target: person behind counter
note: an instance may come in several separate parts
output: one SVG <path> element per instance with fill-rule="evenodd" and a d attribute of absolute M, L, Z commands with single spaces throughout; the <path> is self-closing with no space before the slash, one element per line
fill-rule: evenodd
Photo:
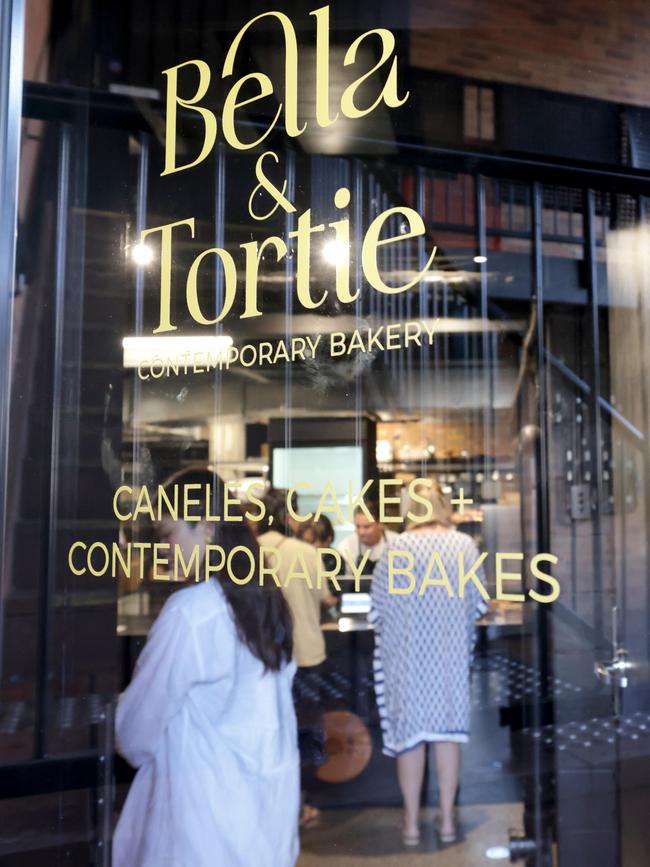
<path fill-rule="evenodd" d="M 176 591 L 167 601 L 151 631 L 132 678 L 117 707 L 116 728 L 118 750 L 137 770 L 114 835 L 113 867 L 162 867 L 165 863 L 207 867 L 226 863 L 231 867 L 294 867 L 298 852 L 299 759 L 292 686 L 294 672 L 291 617 L 284 596 L 272 581 L 262 586 L 255 580 L 240 587 L 224 575 Z M 239 546 L 255 550 L 257 545 L 245 523 L 185 522 L 164 518 L 160 529 L 165 541 L 181 546 L 188 556 L 196 545 L 204 560 L 206 544 L 214 541 L 230 552 Z M 190 470 L 175 477 L 175 484 L 211 483 L 215 509 L 223 503 L 224 483 L 209 470 Z M 244 577 L 249 569 L 249 558 L 238 553 L 232 559 L 233 569 Z"/>
<path fill-rule="evenodd" d="M 331 546 L 334 540 L 334 529 L 330 520 L 326 515 L 321 515 L 316 519 L 312 520 L 301 526 L 299 531 L 301 539 L 316 548 L 326 548 Z"/>
<path fill-rule="evenodd" d="M 326 584 L 318 588 L 318 553 L 314 547 L 296 536 L 301 527 L 291 516 L 287 508 L 287 492 L 272 489 L 264 496 L 265 520 L 261 525 L 258 539 L 260 546 L 272 548 L 278 567 L 277 573 L 293 618 L 295 660 L 298 667 L 294 683 L 294 698 L 297 713 L 303 789 L 305 791 L 310 770 L 321 765 L 325 758 L 322 700 L 320 689 L 322 681 L 322 667 L 326 657 L 326 647 L 321 625 L 321 606 L 331 606 L 337 603 Z M 303 827 L 316 821 L 320 811 L 304 801 L 299 822 Z M 312 581 L 295 579 L 287 582 L 286 577 L 299 561 L 304 564 Z M 297 510 L 295 492 L 292 507 Z"/>
<path fill-rule="evenodd" d="M 384 552 L 374 574 L 371 592 L 371 611 L 368 618 L 375 628 L 374 679 L 383 737 L 383 753 L 397 758 L 397 772 L 404 803 L 403 841 L 408 847 L 419 843 L 418 817 L 425 765 L 425 743 L 434 742 L 440 805 L 437 829 L 442 843 L 454 842 L 456 835 L 454 804 L 459 781 L 460 743 L 468 741 L 470 706 L 470 668 L 475 638 L 475 621 L 488 607 L 474 583 L 468 584 L 463 598 L 437 593 L 400 595 L 388 592 L 388 553 Z M 479 554 L 470 536 L 453 530 L 451 509 L 440 488 L 433 487 L 421 495 L 428 499 L 432 512 L 428 514 L 425 503 L 410 500 L 406 511 L 415 519 L 431 518 L 427 523 L 407 522 L 407 528 L 390 547 L 408 553 L 413 557 L 412 573 L 420 580 L 434 552 L 439 554 L 447 574 L 453 574 L 461 552 L 466 563 L 476 562 Z M 395 556 L 395 570 L 407 566 L 407 557 Z M 392 581 L 398 588 L 407 576 L 395 574 Z M 480 584 L 483 580 L 482 569 L 477 569 Z"/>
<path fill-rule="evenodd" d="M 352 562 L 359 566 L 367 553 L 362 574 L 372 576 L 376 566 L 383 555 L 388 545 L 396 539 L 398 534 L 386 528 L 377 518 L 379 514 L 379 503 L 375 501 L 367 501 L 366 508 L 374 520 L 369 519 L 362 507 L 357 507 L 353 516 L 355 532 L 347 537 L 338 545 L 337 549 L 345 561 Z"/>
<path fill-rule="evenodd" d="M 324 514 L 315 519 L 301 526 L 300 533 L 300 538 L 317 549 L 321 551 L 320 555 L 322 558 L 324 567 L 333 574 L 336 570 L 337 566 L 336 558 L 334 553 L 323 553 L 322 549 L 330 549 L 334 541 L 335 535 L 333 526 L 329 518 Z M 334 599 L 339 595 L 340 591 L 333 587 L 330 590 Z"/>

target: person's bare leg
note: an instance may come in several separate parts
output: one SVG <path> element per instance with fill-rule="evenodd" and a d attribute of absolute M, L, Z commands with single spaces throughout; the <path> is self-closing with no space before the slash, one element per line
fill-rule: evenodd
<path fill-rule="evenodd" d="M 458 788 L 460 764 L 460 747 L 458 743 L 452 742 L 435 742 L 435 751 L 441 815 L 441 822 L 440 829 L 443 834 L 453 833 L 455 829 L 454 816 L 454 804 Z"/>
<path fill-rule="evenodd" d="M 419 832 L 418 821 L 422 786 L 424 777 L 425 759 L 425 745 L 421 744 L 397 757 L 397 766 L 398 778 L 404 802 L 404 817 L 403 832 L 405 836 L 417 836 Z"/>

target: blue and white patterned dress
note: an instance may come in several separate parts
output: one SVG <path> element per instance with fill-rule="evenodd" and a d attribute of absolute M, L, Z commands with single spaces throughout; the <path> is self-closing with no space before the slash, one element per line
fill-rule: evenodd
<path fill-rule="evenodd" d="M 453 530 L 429 531 L 420 530 L 404 532 L 391 543 L 390 550 L 409 552 L 413 559 L 414 591 L 405 596 L 389 592 L 389 551 L 385 552 L 375 570 L 372 585 L 372 607 L 368 618 L 375 628 L 374 679 L 383 735 L 384 753 L 392 757 L 423 742 L 440 741 L 466 742 L 469 734 L 470 694 L 469 678 L 475 640 L 475 621 L 488 607 L 477 586 L 471 580 L 466 583 L 463 598 L 459 597 L 459 553 L 467 573 L 480 555 L 470 536 Z M 439 557 L 429 574 L 431 580 L 440 580 L 442 562 L 453 595 L 443 586 L 426 586 L 421 596 L 420 586 L 435 551 Z M 408 566 L 408 558 L 394 553 L 392 589 L 409 588 L 409 577 L 397 573 L 396 569 Z M 478 568 L 475 573 L 481 584 L 485 583 L 482 569 Z"/>

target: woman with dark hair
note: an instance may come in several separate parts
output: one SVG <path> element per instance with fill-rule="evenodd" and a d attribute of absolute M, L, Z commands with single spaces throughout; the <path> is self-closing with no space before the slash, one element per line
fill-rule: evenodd
<path fill-rule="evenodd" d="M 304 524 L 300 532 L 300 539 L 316 548 L 322 560 L 324 569 L 333 576 L 337 571 L 337 564 L 336 555 L 330 551 L 326 553 L 323 549 L 331 549 L 335 536 L 333 525 L 327 515 L 321 515 L 316 519 Z M 332 606 L 340 593 L 340 589 L 331 586 L 330 591 L 332 595 L 330 601 Z"/>
<path fill-rule="evenodd" d="M 172 483 L 192 492 L 182 521 L 163 516 L 160 536 L 181 549 L 185 563 L 196 552 L 204 562 L 208 543 L 219 545 L 230 559 L 230 571 L 172 594 L 153 627 L 130 684 L 118 703 L 116 727 L 119 752 L 138 770 L 120 818 L 114 840 L 114 867 L 252 867 L 294 867 L 298 852 L 299 774 L 296 725 L 292 699 L 293 664 L 291 618 L 283 595 L 273 582 L 261 585 L 256 575 L 246 584 L 231 580 L 248 576 L 251 562 L 246 550 L 258 556 L 258 547 L 245 521 L 207 521 L 206 515 L 223 515 L 224 485 L 220 478 L 209 470 L 190 470 L 176 476 Z"/>
<path fill-rule="evenodd" d="M 273 552 L 283 592 L 292 615 L 294 631 L 294 656 L 298 668 L 294 684 L 294 693 L 298 723 L 303 789 L 305 795 L 311 770 L 325 762 L 325 739 L 321 690 L 326 652 L 325 640 L 320 626 L 321 607 L 334 605 L 337 601 L 330 592 L 326 581 L 318 582 L 319 567 L 318 554 L 314 547 L 296 536 L 301 526 L 292 516 L 287 506 L 287 492 L 271 489 L 264 498 L 266 522 L 262 523 L 259 544 Z M 319 810 L 305 802 L 301 811 L 300 824 L 303 828 L 319 819 Z M 288 578 L 297 570 L 308 576 L 309 580 Z M 297 510 L 297 497 L 294 490 L 291 504 L 294 514 Z"/>
<path fill-rule="evenodd" d="M 317 518 L 305 524 L 300 532 L 300 539 L 317 548 L 321 547 L 326 548 L 331 546 L 334 540 L 334 529 L 330 520 L 326 515 L 322 515 Z"/>

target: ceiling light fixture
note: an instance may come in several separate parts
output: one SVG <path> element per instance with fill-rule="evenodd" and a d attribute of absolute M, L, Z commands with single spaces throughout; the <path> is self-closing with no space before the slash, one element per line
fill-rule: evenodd
<path fill-rule="evenodd" d="M 349 255 L 349 247 L 337 239 L 332 239 L 324 244 L 322 253 L 325 260 L 328 263 L 335 266 L 346 261 Z"/>
<path fill-rule="evenodd" d="M 135 264 L 141 266 L 147 266 L 153 261 L 154 257 L 153 251 L 151 247 L 144 243 L 136 243 L 131 249 L 131 257 Z"/>
<path fill-rule="evenodd" d="M 140 365 L 150 363 L 153 358 L 164 359 L 172 358 L 177 359 L 184 354 L 193 359 L 198 353 L 204 354 L 206 359 L 210 358 L 219 361 L 226 358 L 228 350 L 233 344 L 233 338 L 227 335 L 176 335 L 172 336 L 128 336 L 123 338 L 123 367 L 128 368 L 136 368 Z"/>

